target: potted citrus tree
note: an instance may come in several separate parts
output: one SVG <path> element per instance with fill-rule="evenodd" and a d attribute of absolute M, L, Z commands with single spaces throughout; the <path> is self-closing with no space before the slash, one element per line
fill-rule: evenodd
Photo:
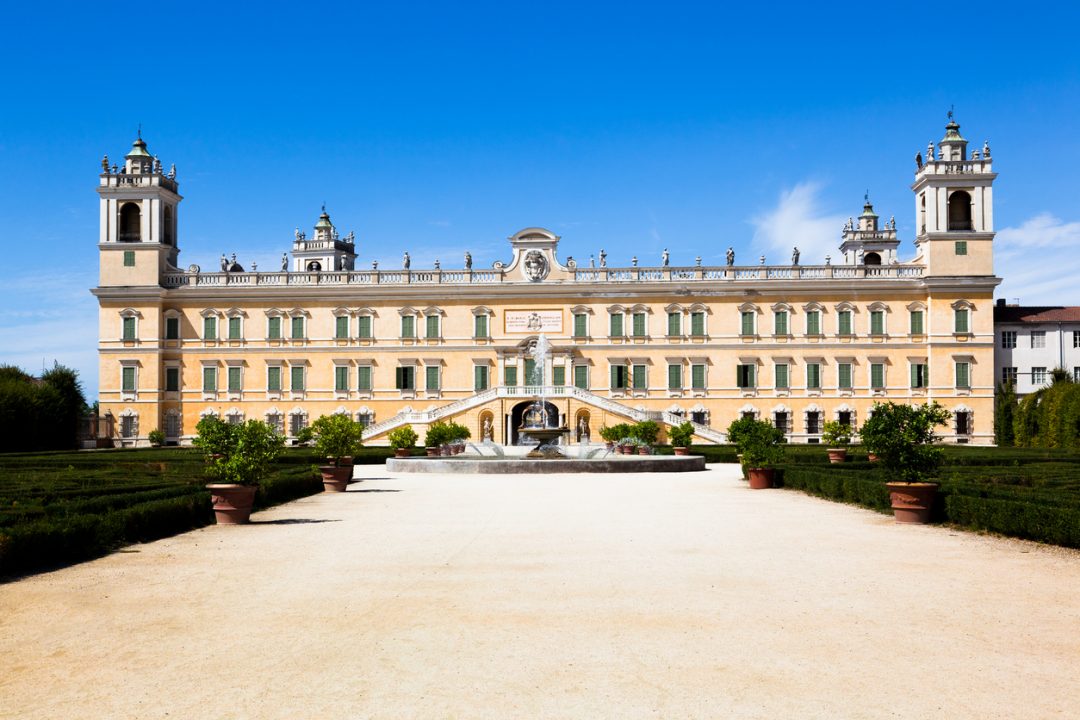
<path fill-rule="evenodd" d="M 206 475 L 216 481 L 207 485 L 211 493 L 217 524 L 243 524 L 249 521 L 257 488 L 284 447 L 285 438 L 264 422 L 252 420 L 242 424 L 230 424 L 213 415 L 202 418 L 196 427 L 197 435 L 193 442 L 206 454 Z"/>
<path fill-rule="evenodd" d="M 688 455 L 694 432 L 693 424 L 687 421 L 676 426 L 672 426 L 668 432 L 669 439 L 674 450 L 675 455 Z"/>
<path fill-rule="evenodd" d="M 320 417 L 311 425 L 317 456 L 326 458 L 329 464 L 318 467 L 326 492 L 344 492 L 353 473 L 353 456 L 361 444 L 362 426 L 345 414 L 334 414 Z"/>
<path fill-rule="evenodd" d="M 938 484 L 930 481 L 943 461 L 943 451 L 933 444 L 937 439 L 935 428 L 946 424 L 951 416 L 950 412 L 935 402 L 927 405 L 914 406 L 889 402 L 875 405 L 871 416 L 864 424 L 860 432 L 863 441 L 879 458 L 882 470 L 890 480 L 887 484 L 895 519 L 904 523 L 925 523 L 929 521 Z"/>
<path fill-rule="evenodd" d="M 637 423 L 631 427 L 631 436 L 638 441 L 637 446 L 637 452 L 641 455 L 647 455 L 651 453 L 653 445 L 656 443 L 660 431 L 660 427 L 658 423 L 651 420 L 645 420 Z"/>
<path fill-rule="evenodd" d="M 165 438 L 164 434 L 159 428 L 148 432 L 148 440 L 151 446 L 156 448 L 160 447 L 164 444 Z"/>
<path fill-rule="evenodd" d="M 425 435 L 425 446 L 427 457 L 434 457 L 439 456 L 441 446 L 447 442 L 448 429 L 446 424 L 439 422 L 430 424 Z"/>
<path fill-rule="evenodd" d="M 390 445 L 395 451 L 395 457 L 402 458 L 409 456 L 411 448 L 415 446 L 418 436 L 410 424 L 406 424 L 392 431 L 388 434 L 388 438 Z"/>
<path fill-rule="evenodd" d="M 774 486 L 775 465 L 783 461 L 785 434 L 770 423 L 752 418 L 743 418 L 733 422 L 728 429 L 728 435 L 736 444 L 741 455 L 741 462 L 745 470 L 751 489 L 765 489 Z"/>
<path fill-rule="evenodd" d="M 827 451 L 830 462 L 834 464 L 844 462 L 847 454 L 847 446 L 851 441 L 851 431 L 849 426 L 836 420 L 825 422 L 822 428 L 822 439 L 827 447 Z"/>
<path fill-rule="evenodd" d="M 612 451 L 615 446 L 615 442 L 621 439 L 617 432 L 617 426 L 608 427 L 607 425 L 602 425 L 599 430 L 600 436 L 605 443 L 607 451 Z"/>

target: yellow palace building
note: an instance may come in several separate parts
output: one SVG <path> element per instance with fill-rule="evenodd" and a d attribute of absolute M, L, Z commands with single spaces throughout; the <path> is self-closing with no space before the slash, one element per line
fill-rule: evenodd
<path fill-rule="evenodd" d="M 103 159 L 98 189 L 100 201 L 99 359 L 101 412 L 111 417 L 116 444 L 145 444 L 148 432 L 160 427 L 169 442 L 189 443 L 199 418 L 213 413 L 231 421 L 266 420 L 290 436 L 319 415 L 344 412 L 366 423 L 365 441 L 385 444 L 387 431 L 409 422 L 422 434 L 430 422 L 453 419 L 497 443 L 515 443 L 523 411 L 540 393 L 547 397 L 550 417 L 571 428 L 570 442 L 597 439 L 600 426 L 649 418 L 666 423 L 695 422 L 698 442 L 720 442 L 730 421 L 747 414 L 774 422 L 795 442 L 818 442 L 824 421 L 837 419 L 859 426 L 876 401 L 919 403 L 936 400 L 954 413 L 945 438 L 953 442 L 992 442 L 994 366 L 992 181 L 990 147 L 970 151 L 951 118 L 942 141 L 919 154 L 913 185 L 917 230 L 915 258 L 900 260 L 895 221 L 881 222 L 867 199 L 861 215 L 844 226 L 836 263 L 740 264 L 672 266 L 665 256 L 659 266 L 609 267 L 603 254 L 587 267 L 559 257 L 559 237 L 542 228 L 526 228 L 509 237 L 508 260 L 478 270 L 467 256 L 461 267 L 412 268 L 407 255 L 399 268 L 358 269 L 353 235 L 340 236 L 324 209 L 310 236 L 298 230 L 279 268 L 244 268 L 225 257 L 213 270 L 180 266 L 177 225 L 180 196 L 175 170 L 165 171 L 140 137 L 119 167 Z M 538 368 L 530 352 L 541 334 L 551 345 L 550 361 Z"/>

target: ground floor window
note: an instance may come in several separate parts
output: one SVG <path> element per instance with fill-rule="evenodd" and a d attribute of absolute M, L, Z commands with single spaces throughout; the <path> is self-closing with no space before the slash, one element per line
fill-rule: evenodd
<path fill-rule="evenodd" d="M 266 423 L 279 435 L 284 435 L 284 417 L 279 413 L 273 413 L 266 416 Z"/>
<path fill-rule="evenodd" d="M 306 416 L 302 414 L 293 414 L 289 416 L 290 434 L 292 436 L 298 435 L 303 428 L 307 426 Z"/>
<path fill-rule="evenodd" d="M 810 411 L 806 413 L 806 430 L 807 434 L 819 434 L 821 431 L 821 413 L 817 411 Z"/>
<path fill-rule="evenodd" d="M 955 413 L 956 431 L 957 435 L 966 435 L 971 434 L 971 414 L 966 411 L 958 411 Z"/>
<path fill-rule="evenodd" d="M 134 438 L 137 434 L 137 416 L 131 415 L 127 415 L 125 416 L 121 416 L 120 431 L 121 438 Z"/>
<path fill-rule="evenodd" d="M 786 434 L 790 432 L 790 416 L 788 412 L 784 411 L 774 412 L 774 426 Z"/>
<path fill-rule="evenodd" d="M 179 438 L 182 433 L 181 422 L 181 415 L 174 413 L 172 413 L 165 416 L 165 436 L 168 438 Z"/>

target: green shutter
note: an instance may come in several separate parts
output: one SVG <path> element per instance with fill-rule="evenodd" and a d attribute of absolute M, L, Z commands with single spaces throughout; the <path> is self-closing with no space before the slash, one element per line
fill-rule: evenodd
<path fill-rule="evenodd" d="M 179 339 L 179 318 L 175 317 L 166 318 L 166 339 Z"/>
<path fill-rule="evenodd" d="M 871 311 L 871 334 L 879 335 L 884 333 L 884 311 Z"/>
<path fill-rule="evenodd" d="M 956 369 L 956 387 L 961 388 L 966 388 L 970 387 L 969 367 L 969 363 L 963 362 L 958 362 L 955 367 Z"/>
<path fill-rule="evenodd" d="M 955 309 L 955 333 L 965 333 L 969 332 L 969 321 L 968 323 L 969 315 L 967 309 Z"/>
<path fill-rule="evenodd" d="M 401 317 L 401 336 L 404 338 L 414 338 L 415 336 L 414 316 L 408 315 Z"/>
<path fill-rule="evenodd" d="M 368 391 L 372 389 L 372 368 L 368 365 L 360 365 L 358 368 L 358 389 L 362 391 Z"/>
<path fill-rule="evenodd" d="M 696 364 L 691 367 L 692 381 L 692 388 L 696 390 L 705 390 L 705 365 L 701 364 Z"/>
<path fill-rule="evenodd" d="M 820 311 L 809 311 L 807 314 L 807 334 L 812 335 L 817 335 L 821 333 L 820 324 L 820 320 L 821 316 Z"/>
<path fill-rule="evenodd" d="M 293 317 L 291 320 L 291 339 L 304 339 L 304 317 Z"/>
<path fill-rule="evenodd" d="M 132 341 L 136 339 L 136 317 L 124 317 L 122 320 L 122 339 L 126 341 Z"/>
<path fill-rule="evenodd" d="M 349 368 L 346 366 L 335 366 L 335 392 L 347 392 L 349 389 Z"/>
<path fill-rule="evenodd" d="M 487 379 L 488 371 L 488 367 L 485 365 L 474 365 L 474 390 L 479 391 L 486 390 L 488 385 Z"/>
<path fill-rule="evenodd" d="M 425 369 L 426 382 L 425 387 L 427 391 L 437 391 L 439 388 L 439 371 L 441 369 L 437 366 L 427 366 Z"/>
<path fill-rule="evenodd" d="M 268 338 L 274 340 L 281 339 L 281 317 L 270 317 L 268 320 Z"/>
<path fill-rule="evenodd" d="M 741 335 L 754 335 L 754 313 L 751 311 L 746 311 L 741 313 Z"/>
<path fill-rule="evenodd" d="M 851 364 L 845 363 L 838 364 L 838 384 L 840 388 L 851 388 L 852 384 L 852 368 Z"/>
<path fill-rule="evenodd" d="M 281 368 L 277 366 L 268 366 L 267 381 L 268 391 L 275 392 L 279 392 L 281 389 Z"/>
<path fill-rule="evenodd" d="M 807 366 L 807 385 L 808 389 L 820 389 L 820 364 L 816 363 L 809 363 Z"/>
<path fill-rule="evenodd" d="M 536 361 L 531 358 L 526 358 L 524 364 L 524 385 L 542 385 L 542 378 L 537 377 L 537 372 Z"/>
<path fill-rule="evenodd" d="M 404 380 L 405 380 L 404 369 L 406 368 L 400 367 L 396 367 L 395 370 L 395 388 L 399 390 L 405 389 Z"/>
<path fill-rule="evenodd" d="M 919 310 L 915 310 L 910 312 L 910 332 L 914 335 L 922 335 L 924 332 L 923 315 L 923 311 Z"/>
<path fill-rule="evenodd" d="M 788 374 L 789 366 L 786 364 L 779 364 L 775 366 L 775 376 L 776 388 L 781 389 L 785 389 L 789 387 L 789 379 Z"/>
<path fill-rule="evenodd" d="M 574 314 L 574 337 L 579 338 L 587 337 L 587 316 L 584 314 Z"/>
<path fill-rule="evenodd" d="M 216 318 L 212 317 L 206 317 L 204 320 L 204 330 L 203 334 L 204 340 L 216 340 Z"/>
<path fill-rule="evenodd" d="M 668 313 L 668 327 L 667 334 L 670 336 L 676 336 L 681 335 L 681 313 L 676 312 Z"/>
<path fill-rule="evenodd" d="M 211 392 L 216 392 L 216 384 L 217 372 L 215 367 L 203 367 L 203 391 L 208 393 Z"/>
<path fill-rule="evenodd" d="M 691 334 L 696 337 L 704 336 L 705 332 L 705 316 L 704 312 L 695 312 L 691 314 Z"/>
<path fill-rule="evenodd" d="M 230 317 L 228 320 L 228 336 L 230 340 L 237 340 L 241 339 L 241 317 Z"/>
<path fill-rule="evenodd" d="M 646 367 L 643 365 L 634 365 L 632 367 L 633 385 L 634 389 L 642 390 L 647 388 L 646 379 Z"/>
<path fill-rule="evenodd" d="M 615 337 L 619 337 L 623 335 L 623 315 L 620 313 L 615 313 L 610 316 L 610 336 Z"/>
<path fill-rule="evenodd" d="M 646 335 L 646 317 L 645 313 L 634 313 L 632 317 L 633 325 L 633 335 L 636 337 L 642 337 Z"/>
<path fill-rule="evenodd" d="M 774 334 L 779 335 L 788 335 L 788 313 L 785 311 L 779 311 L 774 313 Z"/>
<path fill-rule="evenodd" d="M 372 318 L 368 315 L 358 317 L 358 334 L 360 338 L 369 339 L 372 337 Z"/>
<path fill-rule="evenodd" d="M 229 366 L 227 370 L 227 384 L 229 392 L 241 392 L 241 368 Z"/>
<path fill-rule="evenodd" d="M 839 334 L 844 335 L 848 335 L 852 334 L 851 311 L 842 311 L 838 313 L 839 327 Z"/>
<path fill-rule="evenodd" d="M 584 365 L 577 365 L 573 367 L 574 373 L 574 386 L 580 389 L 587 390 L 588 388 L 588 367 Z"/>
<path fill-rule="evenodd" d="M 967 241 L 955 241 L 955 254 L 959 256 L 967 255 Z"/>
<path fill-rule="evenodd" d="M 426 339 L 437 339 L 439 336 L 439 315 L 430 315 L 426 317 Z"/>
<path fill-rule="evenodd" d="M 610 388 L 613 390 L 620 389 L 619 376 L 619 366 L 615 365 L 610 365 L 610 372 L 611 376 L 610 381 Z"/>
<path fill-rule="evenodd" d="M 474 318 L 474 336 L 477 338 L 484 338 L 488 337 L 488 317 L 485 315 L 476 315 Z"/>
<path fill-rule="evenodd" d="M 135 267 L 135 251 L 124 251 L 123 256 L 123 265 L 126 267 Z"/>
<path fill-rule="evenodd" d="M 126 366 L 122 368 L 122 392 L 135 392 L 136 374 L 136 368 L 134 367 Z"/>
<path fill-rule="evenodd" d="M 504 386 L 517 386 L 517 367 L 508 365 L 504 369 Z"/>
<path fill-rule="evenodd" d="M 682 366 L 677 364 L 668 364 L 668 384 L 669 390 L 680 390 L 682 386 Z"/>
<path fill-rule="evenodd" d="M 165 390 L 169 392 L 175 392 L 179 391 L 179 368 L 170 367 L 165 370 Z"/>
<path fill-rule="evenodd" d="M 338 339 L 347 339 L 349 336 L 349 318 L 346 316 L 337 316 L 335 319 L 335 337 Z"/>
<path fill-rule="evenodd" d="M 565 385 L 565 367 L 561 366 L 552 366 L 552 386 L 561 387 Z"/>
<path fill-rule="evenodd" d="M 884 365 L 880 363 L 873 363 L 871 366 L 871 387 L 876 388 L 884 388 Z"/>
<path fill-rule="evenodd" d="M 293 366 L 290 368 L 291 386 L 291 391 L 296 392 L 304 391 L 304 370 L 303 366 Z"/>

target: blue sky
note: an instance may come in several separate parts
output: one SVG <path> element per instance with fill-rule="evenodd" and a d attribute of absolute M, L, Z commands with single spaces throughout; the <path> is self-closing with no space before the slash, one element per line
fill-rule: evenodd
<path fill-rule="evenodd" d="M 268 3 L 253 8 L 204 4 L 25 4 L 7 9 L 0 84 L 0 220 L 7 257 L 0 285 L 0 360 L 36 371 L 55 360 L 78 368 L 91 397 L 96 394 L 96 341 L 97 197 L 94 191 L 101 155 L 120 161 L 141 122 L 150 150 L 177 167 L 184 201 L 180 211 L 180 263 L 214 266 L 223 251 L 272 269 L 298 226 L 311 230 L 323 200 L 340 231 L 356 231 L 361 266 L 396 267 L 408 249 L 416 267 L 439 260 L 456 267 L 467 248 L 481 266 L 507 257 L 505 238 L 524 226 L 541 225 L 563 236 L 559 254 L 583 260 L 605 247 L 611 264 L 655 262 L 666 246 L 674 263 L 716 262 L 731 244 L 740 259 L 786 260 L 796 244 L 808 264 L 834 253 L 845 217 L 858 214 L 866 189 L 883 217 L 895 214 L 905 257 L 911 255 L 915 204 L 909 190 L 915 152 L 940 139 L 950 105 L 971 142 L 991 141 L 996 171 L 997 274 L 1005 278 L 1000 295 L 1030 303 L 1079 304 L 1080 192 L 1080 58 L 1073 35 L 1080 13 L 1069 5 L 977 6 L 780 3 L 725 8 L 715 3 Z"/>

